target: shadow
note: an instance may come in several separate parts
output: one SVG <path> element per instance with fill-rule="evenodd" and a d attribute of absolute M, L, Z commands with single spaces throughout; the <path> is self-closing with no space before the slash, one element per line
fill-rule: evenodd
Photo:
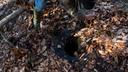
<path fill-rule="evenodd" d="M 52 37 L 53 37 L 52 40 L 54 46 L 53 47 L 55 54 L 61 58 L 68 60 L 71 64 L 72 63 L 79 61 L 78 56 L 77 58 L 74 54 L 74 51 L 75 53 L 78 49 L 77 37 L 74 37 L 73 34 L 77 31 L 78 31 L 83 27 L 81 27 L 78 25 L 77 25 L 75 30 L 74 31 L 72 30 L 73 31 L 67 29 L 69 28 L 66 27 L 62 28 L 64 29 L 59 29 L 56 27 L 55 27 Z M 59 45 L 62 47 L 58 48 L 58 46 Z M 80 22 L 79 24 L 81 25 Z"/>
<path fill-rule="evenodd" d="M 56 55 L 63 59 L 65 59 L 69 61 L 71 63 L 73 63 L 79 61 L 78 58 L 79 57 L 71 56 L 67 55 L 64 50 L 65 49 L 59 48 L 54 48 L 55 52 Z"/>

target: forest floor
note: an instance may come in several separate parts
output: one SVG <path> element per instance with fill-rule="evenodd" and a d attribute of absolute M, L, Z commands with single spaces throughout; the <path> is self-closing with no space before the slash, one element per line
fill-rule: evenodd
<path fill-rule="evenodd" d="M 44 11 L 41 18 L 41 28 L 38 32 L 33 28 L 32 23 L 32 14 L 30 10 L 27 10 L 22 13 L 18 16 L 16 17 L 0 28 L 1 33 L 0 36 L 0 72 L 128 72 L 128 2 L 124 2 L 125 0 L 120 1 L 118 0 L 117 1 L 113 0 L 113 2 L 107 0 L 104 2 L 100 0 L 98 0 L 98 1 L 93 9 L 88 11 L 86 15 L 77 20 L 70 16 L 59 4 L 58 0 L 52 0 L 47 3 L 47 6 Z M 75 57 L 71 57 L 65 54 L 63 47 L 64 48 L 65 41 L 68 35 L 66 34 L 72 35 L 70 34 L 74 34 L 74 36 L 78 37 L 80 41 L 80 47 L 79 52 L 75 52 Z M 0 0 L 0 20 L 1 20 L 8 15 L 13 12 L 13 11 L 18 9 L 19 8 L 14 5 L 8 5 L 7 2 L 9 0 Z M 84 24 L 84 27 L 81 27 L 81 24 Z M 81 19 L 85 22 L 80 22 L 82 21 L 79 19 Z M 69 32 L 70 33 L 65 33 L 65 32 Z"/>

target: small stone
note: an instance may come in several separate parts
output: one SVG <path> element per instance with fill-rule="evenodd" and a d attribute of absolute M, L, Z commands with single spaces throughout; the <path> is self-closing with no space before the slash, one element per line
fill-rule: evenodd
<path fill-rule="evenodd" d="M 57 48 L 61 48 L 61 45 L 57 45 Z"/>

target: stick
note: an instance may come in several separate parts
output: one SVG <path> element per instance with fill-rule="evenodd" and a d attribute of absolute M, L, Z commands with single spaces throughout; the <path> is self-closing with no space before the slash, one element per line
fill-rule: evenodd
<path fill-rule="evenodd" d="M 4 34 L 1 32 L 0 31 L 0 35 L 3 39 L 2 40 L 7 43 L 8 43 L 8 46 L 9 44 L 12 48 L 16 47 L 9 41 L 8 41 Z"/>
<path fill-rule="evenodd" d="M 12 19 L 23 12 L 25 10 L 21 8 L 17 10 L 12 13 L 4 18 L 0 21 L 0 27 L 1 27 Z"/>

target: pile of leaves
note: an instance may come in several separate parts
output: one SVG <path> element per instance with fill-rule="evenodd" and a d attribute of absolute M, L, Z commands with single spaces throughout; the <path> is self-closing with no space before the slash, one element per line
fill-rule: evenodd
<path fill-rule="evenodd" d="M 104 8 L 96 8 L 95 13 L 96 15 L 91 19 L 90 20 L 86 19 L 87 23 L 86 27 L 82 29 L 74 35 L 80 38 L 81 45 L 84 50 L 86 53 L 86 55 L 89 55 L 94 62 L 93 66 L 95 65 L 97 66 L 92 68 L 96 68 L 95 70 L 102 72 L 109 72 L 120 71 L 127 72 L 128 66 L 127 67 L 128 49 L 128 30 L 128 13 L 123 11 L 122 9 L 118 8 L 117 7 L 104 2 L 103 4 L 102 2 L 100 6 Z M 101 61 L 100 63 L 100 59 L 104 62 L 102 63 Z M 97 67 L 101 65 L 101 67 L 97 68 Z M 86 56 L 85 59 L 86 61 Z M 88 59 L 90 60 L 89 57 Z M 105 6 L 102 6 L 103 5 Z M 107 65 L 104 65 L 105 64 Z M 114 67 L 111 67 L 112 66 Z"/>
<path fill-rule="evenodd" d="M 128 71 L 128 47 L 127 49 L 128 43 L 128 13 L 121 8 L 120 6 L 116 5 L 115 5 L 110 1 L 108 0 L 103 2 L 99 0 L 98 1 L 95 7 L 91 10 L 87 12 L 87 15 L 82 17 L 82 23 L 81 20 L 77 20 L 72 17 L 59 5 L 59 1 L 57 0 L 52 0 L 48 1 L 47 6 L 43 12 L 43 14 L 41 18 L 41 28 L 39 32 L 35 31 L 35 30 L 32 25 L 32 18 L 33 18 L 32 14 L 30 10 L 27 10 L 19 16 L 10 21 L 8 24 L 4 25 L 2 29 L 1 28 L 0 43 L 0 70 L 1 72 L 5 71 L 20 72 L 18 71 L 25 72 L 30 72 L 34 71 L 39 72 L 93 72 L 126 72 Z M 80 48 L 78 54 L 76 54 L 76 57 L 70 57 L 66 55 L 63 49 L 64 47 L 65 40 L 68 36 L 73 34 L 80 39 Z M 5 5 L 5 9 L 9 11 L 6 15 L 11 13 L 10 9 L 13 10 L 17 9 L 17 7 L 12 7 L 10 8 L 9 6 Z M 1 19 L 4 17 L 2 15 Z M 83 25 L 81 28 L 81 24 Z M 0 9 L 0 10 L 5 11 L 1 9 Z"/>

